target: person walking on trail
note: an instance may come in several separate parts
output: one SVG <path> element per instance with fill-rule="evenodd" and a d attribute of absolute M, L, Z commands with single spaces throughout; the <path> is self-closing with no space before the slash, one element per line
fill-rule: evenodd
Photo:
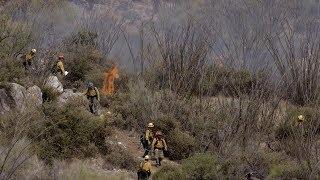
<path fill-rule="evenodd" d="M 138 180 L 145 180 L 149 179 L 149 178 L 151 174 L 151 165 L 152 167 L 150 160 L 151 159 L 149 155 L 146 155 L 144 158 L 144 159 L 140 164 L 138 172 L 137 171 L 138 176 Z"/>
<path fill-rule="evenodd" d="M 58 58 L 58 60 L 56 64 L 56 71 L 64 76 L 65 76 L 69 73 L 66 71 L 65 70 L 63 60 L 64 60 L 64 56 L 62 55 L 61 54 Z"/>
<path fill-rule="evenodd" d="M 88 84 L 88 88 L 86 93 L 87 99 L 88 99 L 90 104 L 89 103 L 90 112 L 95 115 L 98 115 L 98 108 L 99 104 L 98 106 L 100 99 L 99 90 L 94 86 L 92 82 L 89 82 Z"/>
<path fill-rule="evenodd" d="M 149 153 L 151 149 L 151 145 L 153 141 L 154 137 L 154 125 L 153 123 L 149 123 L 147 126 L 147 129 L 144 135 L 143 137 L 142 135 L 142 144 L 145 151 L 143 157 L 144 157 L 149 154 Z"/>
<path fill-rule="evenodd" d="M 152 153 L 153 151 L 156 159 L 156 163 L 157 165 L 155 166 L 161 166 L 161 162 L 164 157 L 164 151 L 167 151 L 167 145 L 165 139 L 164 141 L 163 135 L 161 131 L 157 131 L 155 135 L 155 137 L 152 143 Z"/>
<path fill-rule="evenodd" d="M 24 56 L 23 65 L 25 69 L 26 70 L 30 70 L 32 66 L 32 62 L 34 58 L 36 51 L 36 49 L 32 49 L 31 51 Z"/>

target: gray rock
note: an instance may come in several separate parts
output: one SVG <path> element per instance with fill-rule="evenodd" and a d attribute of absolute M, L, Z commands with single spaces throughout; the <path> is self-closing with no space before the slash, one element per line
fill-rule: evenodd
<path fill-rule="evenodd" d="M 11 110 L 16 109 L 21 112 L 25 111 L 28 107 L 34 106 L 38 106 L 42 104 L 42 93 L 40 88 L 36 86 L 34 86 L 28 89 L 28 90 L 24 87 L 18 84 L 14 83 L 6 83 L 0 85 L 0 114 L 5 114 L 5 113 L 10 111 Z"/>
<path fill-rule="evenodd" d="M 27 97 L 27 92 L 26 88 L 20 85 L 15 83 L 12 83 L 10 84 L 11 88 L 9 92 L 15 103 L 15 108 L 16 108 L 21 111 L 24 111 L 26 109 L 27 101 L 26 103 Z"/>
<path fill-rule="evenodd" d="M 11 104 L 13 103 L 11 98 L 8 95 L 5 89 L 3 88 L 4 89 L 0 89 L 0 114 L 4 114 L 4 112 L 10 111 L 11 108 L 10 105 Z"/>
<path fill-rule="evenodd" d="M 84 101 L 85 99 L 85 97 L 83 93 L 74 93 L 73 90 L 69 89 L 65 89 L 65 90 L 58 98 L 58 100 L 59 104 L 63 104 L 68 102 L 71 99 L 83 98 Z"/>
<path fill-rule="evenodd" d="M 1 173 L 0 174 L 0 180 L 1 180 L 4 179 L 2 180 L 7 179 L 7 177 L 5 173 L 3 172 Z"/>
<path fill-rule="evenodd" d="M 42 105 L 43 101 L 42 97 L 42 93 L 41 89 L 37 86 L 33 86 L 27 89 L 28 94 L 29 102 L 32 102 L 35 106 L 39 106 L 38 107 Z"/>
<path fill-rule="evenodd" d="M 51 88 L 59 93 L 63 93 L 63 86 L 61 82 L 60 82 L 56 76 L 49 76 L 49 77 L 46 82 L 45 86 L 48 88 Z"/>

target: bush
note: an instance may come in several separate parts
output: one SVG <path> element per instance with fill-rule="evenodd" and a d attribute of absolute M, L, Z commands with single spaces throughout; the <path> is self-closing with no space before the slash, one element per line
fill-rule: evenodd
<path fill-rule="evenodd" d="M 75 160 L 70 163 L 71 162 L 58 162 L 55 168 L 56 170 L 55 175 L 56 179 L 71 180 L 71 179 L 84 180 L 119 180 L 130 179 L 130 174 L 126 172 L 122 172 L 104 173 L 101 172 L 100 166 L 93 168 L 90 161 L 83 161 Z"/>
<path fill-rule="evenodd" d="M 171 159 L 176 160 L 180 160 L 188 157 L 193 154 L 196 150 L 197 145 L 196 140 L 196 139 L 188 134 L 177 129 L 173 130 L 175 131 L 170 132 L 170 133 L 166 138 L 167 143 L 168 147 L 168 157 Z"/>
<path fill-rule="evenodd" d="M 146 124 L 153 120 L 152 117 L 153 113 L 157 113 L 157 109 L 156 105 L 157 105 L 151 93 L 145 86 L 143 82 L 140 81 L 136 82 L 132 82 L 129 84 L 130 90 L 128 93 L 123 93 L 121 92 L 116 94 L 112 97 L 112 101 L 111 108 L 116 112 L 121 114 L 125 123 L 125 127 L 129 130 L 136 129 L 140 131 L 144 131 Z"/>
<path fill-rule="evenodd" d="M 121 68 L 119 71 L 119 80 L 118 78 L 115 82 L 116 92 L 128 92 L 129 90 L 129 82 L 130 80 L 134 75 L 127 73 L 123 70 L 121 72 Z"/>
<path fill-rule="evenodd" d="M 179 94 L 184 91 L 188 91 L 191 95 L 208 95 L 212 96 L 216 95 L 221 94 L 228 96 L 238 96 L 240 92 L 243 93 L 249 93 L 253 84 L 255 80 L 252 74 L 247 70 L 240 70 L 229 68 L 213 66 L 206 66 L 202 71 L 203 79 L 199 79 L 193 83 L 189 81 L 183 82 L 190 84 L 189 88 L 181 88 Z M 158 69 L 152 69 L 146 72 L 145 78 L 150 88 L 155 90 L 162 89 L 166 89 L 170 87 L 169 82 L 171 81 L 166 77 L 165 72 L 162 72 Z M 173 84 L 170 86 L 176 86 L 182 82 L 174 84 L 176 83 L 170 82 Z M 178 74 L 182 72 L 174 72 Z"/>
<path fill-rule="evenodd" d="M 104 73 L 102 67 L 101 69 L 97 67 L 96 69 L 90 70 L 88 73 L 87 71 L 84 79 L 86 79 L 86 80 L 91 82 L 97 87 L 102 87 L 103 85 L 104 77 Z"/>
<path fill-rule="evenodd" d="M 93 81 L 97 87 L 101 86 L 102 84 L 104 68 L 102 62 L 104 62 L 103 56 L 101 52 L 97 50 L 98 48 L 96 44 L 96 40 L 97 36 L 96 34 L 88 31 L 80 31 L 67 39 L 64 43 L 66 47 L 64 50 L 65 56 L 65 62 L 66 70 L 71 72 L 66 78 L 66 86 L 69 88 L 75 88 L 79 87 L 79 82 L 84 82 L 88 80 Z"/>
<path fill-rule="evenodd" d="M 165 165 L 167 166 L 164 166 L 158 171 L 153 175 L 153 180 L 172 180 L 183 179 L 182 176 L 182 171 L 180 167 L 169 165 Z"/>
<path fill-rule="evenodd" d="M 184 176 L 185 177 L 189 179 L 204 179 L 202 180 L 209 179 L 219 179 L 219 166 L 216 157 L 210 154 L 197 154 L 187 159 L 182 162 L 182 169 Z"/>
<path fill-rule="evenodd" d="M 236 179 L 240 177 L 244 177 L 244 175 L 252 171 L 256 174 L 254 175 L 260 177 L 258 178 L 263 178 L 267 176 L 271 165 L 279 163 L 286 160 L 289 157 L 284 154 L 286 153 L 278 153 L 276 152 L 268 153 L 261 151 L 255 151 L 257 150 L 253 147 L 250 151 L 249 148 L 245 153 L 237 151 L 231 154 L 227 154 L 225 158 L 220 157 L 221 171 L 224 176 L 229 178 L 232 179 Z"/>
<path fill-rule="evenodd" d="M 112 125 L 121 129 L 125 129 L 123 130 L 130 129 L 133 125 L 134 124 L 137 122 L 135 120 L 125 121 L 127 120 L 123 119 L 121 114 L 116 114 L 116 115 L 111 117 L 109 120 L 110 120 Z"/>
<path fill-rule="evenodd" d="M 99 148 L 105 148 L 104 144 L 107 133 L 106 132 L 105 122 L 99 118 L 94 116 L 84 108 L 75 104 L 70 104 L 60 107 L 52 103 L 50 104 L 44 104 L 44 113 L 46 116 L 47 121 L 43 122 L 41 126 L 38 125 L 34 127 L 35 131 L 30 136 L 36 139 L 37 149 L 39 157 L 48 163 L 52 163 L 53 159 L 67 159 L 75 157 L 81 158 L 94 156 L 95 154 L 99 152 Z M 40 134 L 39 138 L 36 134 Z"/>
<path fill-rule="evenodd" d="M 280 164 L 272 165 L 270 169 L 269 175 L 268 175 L 267 179 L 296 179 L 294 178 L 303 179 L 308 179 L 306 175 L 302 173 L 300 168 L 295 164 L 291 162 L 283 162 Z"/>
<path fill-rule="evenodd" d="M 22 65 L 22 61 L 21 63 L 13 59 L 0 59 L 0 82 L 13 82 L 20 83 L 20 80 L 24 78 L 25 76 L 25 71 Z"/>
<path fill-rule="evenodd" d="M 44 102 L 48 102 L 57 100 L 57 99 L 59 95 L 59 93 L 57 91 L 50 87 L 45 87 L 43 88 L 42 89 L 42 98 Z"/>
<path fill-rule="evenodd" d="M 222 177 L 220 173 L 220 168 L 217 160 L 216 157 L 210 154 L 197 154 L 193 156 L 192 156 L 187 159 L 183 160 L 181 165 L 180 167 L 168 166 L 164 166 L 161 170 L 154 174 L 154 178 L 152 179 L 158 180 L 163 179 L 167 180 L 180 179 L 197 179 L 202 180 L 221 179 Z"/>
<path fill-rule="evenodd" d="M 320 125 L 319 120 L 320 116 L 319 112 L 317 108 L 305 107 L 291 107 L 289 106 L 285 120 L 276 131 L 276 138 L 281 141 L 281 148 L 288 154 L 293 157 L 298 158 L 302 160 L 310 161 L 317 156 L 314 152 L 314 148 L 317 148 L 317 137 L 319 133 Z M 298 122 L 298 115 L 302 114 L 306 119 L 302 122 Z"/>
<path fill-rule="evenodd" d="M 177 120 L 173 118 L 168 116 L 169 115 L 165 115 L 159 118 L 154 121 L 155 122 L 155 126 L 157 129 L 162 131 L 165 135 L 170 133 L 172 131 L 179 128 L 179 122 L 177 122 Z"/>
<path fill-rule="evenodd" d="M 293 130 L 290 124 L 286 123 L 283 123 L 278 126 L 280 127 L 277 127 L 275 134 L 276 139 L 279 140 L 283 140 L 289 138 L 292 134 L 292 130 Z"/>
<path fill-rule="evenodd" d="M 122 169 L 135 170 L 138 164 L 135 160 L 133 156 L 125 149 L 119 145 L 114 145 L 109 148 L 109 154 L 107 154 L 106 159 L 107 162 L 110 163 L 115 166 Z"/>

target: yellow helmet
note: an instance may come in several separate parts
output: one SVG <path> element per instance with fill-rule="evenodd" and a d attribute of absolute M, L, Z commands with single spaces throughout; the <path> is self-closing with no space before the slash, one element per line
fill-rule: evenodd
<path fill-rule="evenodd" d="M 36 53 L 36 49 L 32 49 L 31 52 Z"/>
<path fill-rule="evenodd" d="M 149 128 L 153 128 L 154 126 L 154 124 L 153 123 L 149 123 L 147 127 Z"/>
<path fill-rule="evenodd" d="M 305 119 L 306 118 L 302 115 L 299 115 L 298 118 L 298 122 L 303 122 Z"/>
<path fill-rule="evenodd" d="M 150 160 L 150 157 L 151 156 L 147 155 L 143 158 L 146 160 Z"/>

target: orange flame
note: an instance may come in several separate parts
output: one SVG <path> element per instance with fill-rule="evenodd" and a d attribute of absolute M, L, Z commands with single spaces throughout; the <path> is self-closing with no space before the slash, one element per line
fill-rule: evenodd
<path fill-rule="evenodd" d="M 119 78 L 119 74 L 118 69 L 116 65 L 113 65 L 111 69 L 108 70 L 108 68 L 104 74 L 104 79 L 103 86 L 101 92 L 104 95 L 110 95 L 114 93 L 115 91 L 114 84 L 114 80 L 118 78 Z"/>

